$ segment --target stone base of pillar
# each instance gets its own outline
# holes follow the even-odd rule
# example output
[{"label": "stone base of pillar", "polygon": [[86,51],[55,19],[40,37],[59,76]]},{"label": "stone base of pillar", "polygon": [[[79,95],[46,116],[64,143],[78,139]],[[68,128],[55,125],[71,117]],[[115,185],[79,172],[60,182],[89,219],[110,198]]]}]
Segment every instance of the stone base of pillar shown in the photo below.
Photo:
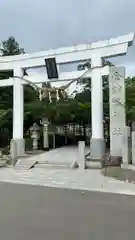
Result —
[{"label": "stone base of pillar", "polygon": [[25,139],[12,139],[16,142],[17,148],[17,157],[20,157],[24,156],[25,152]]},{"label": "stone base of pillar", "polygon": [[49,147],[47,148],[47,147],[42,149],[45,151],[49,151]]},{"label": "stone base of pillar", "polygon": [[100,139],[92,138],[90,142],[90,159],[93,160],[97,161],[102,159],[106,151],[105,150],[106,148],[105,139]]},{"label": "stone base of pillar", "polygon": [[118,167],[119,165],[119,168],[122,162],[122,157],[120,156],[114,156],[110,155],[109,151],[108,153],[105,154],[102,162],[102,166],[103,168],[106,167],[112,167],[110,166],[114,167]]}]

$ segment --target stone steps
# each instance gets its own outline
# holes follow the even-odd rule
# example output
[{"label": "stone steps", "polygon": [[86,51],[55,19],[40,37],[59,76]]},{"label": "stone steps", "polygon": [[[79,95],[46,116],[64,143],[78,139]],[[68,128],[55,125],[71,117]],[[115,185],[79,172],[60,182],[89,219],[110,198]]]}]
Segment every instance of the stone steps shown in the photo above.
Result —
[{"label": "stone steps", "polygon": [[42,162],[44,161],[38,161],[35,165],[34,167],[37,168],[55,168],[66,169],[70,169],[77,168],[78,166],[77,162],[75,161],[70,162],[68,161],[64,162],[60,161],[48,161],[50,162],[46,161]]},{"label": "stone steps", "polygon": [[[50,168],[69,169],[78,168],[79,163],[80,159],[79,161],[78,149],[76,148],[60,148],[62,149],[58,149],[45,153],[41,153],[40,155],[30,156],[28,158],[27,154],[24,158],[19,158],[15,166],[15,168],[19,169],[23,169],[28,170],[33,167],[40,168]],[[87,169],[101,169],[101,163],[100,161],[92,160],[90,158],[90,154],[88,151],[86,155],[85,153],[85,165]],[[83,168],[81,167],[80,167],[81,169]]]},{"label": "stone steps", "polygon": [[16,162],[15,168],[24,170],[28,170],[33,167],[34,167],[37,162],[37,160],[33,159],[21,158],[23,159],[18,159],[17,164]]},{"label": "stone steps", "polygon": [[70,164],[57,164],[45,163],[41,163],[39,164],[40,163],[35,164],[34,168],[35,167],[36,168],[52,168],[65,169],[69,168],[70,169],[71,168]]},{"label": "stone steps", "polygon": [[86,156],[85,154],[85,163],[86,169],[101,169],[102,168],[102,164],[100,160],[92,159],[90,157],[90,151],[89,154],[88,152]]},{"label": "stone steps", "polygon": [[102,166],[101,161],[95,161],[97,160],[93,161],[95,160],[90,161],[92,160],[88,161],[86,160],[85,166],[86,164],[86,169],[102,169]]},{"label": "stone steps", "polygon": [[101,161],[92,159],[88,158],[90,159],[86,159],[85,162],[86,169],[101,169],[102,168],[102,164]]}]

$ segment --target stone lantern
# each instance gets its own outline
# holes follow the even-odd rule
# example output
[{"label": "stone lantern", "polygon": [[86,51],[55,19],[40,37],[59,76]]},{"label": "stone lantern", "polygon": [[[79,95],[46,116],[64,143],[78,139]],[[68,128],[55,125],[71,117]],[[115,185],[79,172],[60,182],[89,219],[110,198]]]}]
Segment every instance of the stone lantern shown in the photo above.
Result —
[{"label": "stone lantern", "polygon": [[38,140],[40,136],[40,127],[35,123],[30,127],[30,131],[31,137],[33,141],[32,146],[33,144],[33,150],[37,150],[38,148]]},{"label": "stone lantern", "polygon": [[43,119],[39,122],[42,124],[43,128],[43,146],[44,150],[48,150],[49,148],[48,132],[48,127],[49,121],[48,123],[48,118],[44,118],[46,117],[42,118]]}]

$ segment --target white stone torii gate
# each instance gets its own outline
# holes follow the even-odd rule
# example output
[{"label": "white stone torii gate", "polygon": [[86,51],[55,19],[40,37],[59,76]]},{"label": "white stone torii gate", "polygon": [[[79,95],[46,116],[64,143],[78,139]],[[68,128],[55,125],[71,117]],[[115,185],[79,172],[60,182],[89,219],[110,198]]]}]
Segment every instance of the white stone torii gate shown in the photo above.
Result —
[{"label": "white stone torii gate", "polygon": [[[45,58],[55,57],[56,59],[57,66],[64,64],[78,62],[84,60],[91,60],[91,64],[92,70],[87,72],[85,77],[91,77],[92,87],[92,95],[91,93],[92,101],[92,128],[91,151],[91,158],[96,159],[100,158],[104,150],[104,142],[103,119],[103,101],[102,80],[102,76],[109,74],[109,66],[102,67],[102,58],[112,57],[126,54],[128,47],[132,45],[134,33],[130,33],[130,34],[123,36],[115,38],[111,38],[107,40],[103,41],[96,42],[89,44],[84,44],[68,47],[39,52],[30,54],[26,54],[14,56],[0,57],[0,70],[4,71],[13,70],[15,77],[5,80],[0,80],[0,87],[11,86],[13,85],[13,138],[17,145],[17,155],[21,157],[24,153],[23,125],[24,115],[24,107],[23,84],[27,84],[26,82],[16,77],[23,77],[23,69],[33,68],[45,66]],[[85,69],[80,71],[75,71],[69,72],[59,73],[59,79],[53,81],[64,81],[76,79],[80,77],[85,74]],[[44,81],[38,81],[34,83],[38,84]],[[49,81],[46,75],[45,77],[45,81]],[[28,80],[30,78],[26,77]]]}]

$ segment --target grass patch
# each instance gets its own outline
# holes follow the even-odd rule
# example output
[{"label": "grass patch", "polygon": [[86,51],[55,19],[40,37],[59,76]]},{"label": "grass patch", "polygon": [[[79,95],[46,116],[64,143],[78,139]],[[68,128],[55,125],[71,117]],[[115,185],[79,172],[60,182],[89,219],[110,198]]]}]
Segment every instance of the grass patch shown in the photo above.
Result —
[{"label": "grass patch", "polygon": [[123,169],[119,167],[107,167],[109,168],[105,168],[102,170],[102,174],[105,176],[113,178],[119,180],[124,181],[135,182],[135,171],[126,169]]}]

